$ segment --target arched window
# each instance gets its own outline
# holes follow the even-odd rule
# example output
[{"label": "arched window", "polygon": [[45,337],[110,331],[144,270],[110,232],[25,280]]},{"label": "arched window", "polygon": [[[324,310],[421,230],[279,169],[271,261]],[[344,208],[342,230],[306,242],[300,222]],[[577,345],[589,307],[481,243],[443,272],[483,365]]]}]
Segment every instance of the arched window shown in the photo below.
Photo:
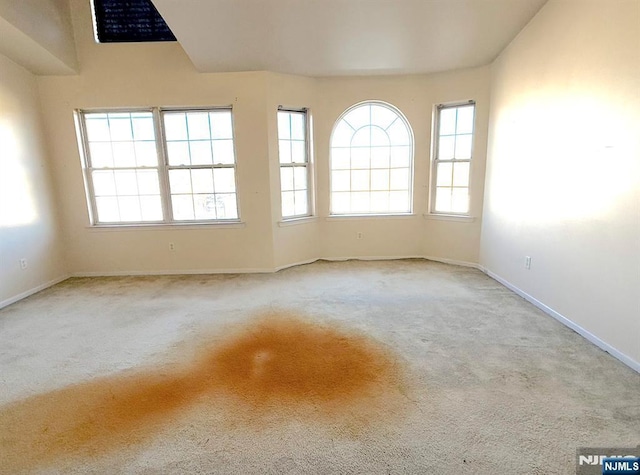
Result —
[{"label": "arched window", "polygon": [[412,209],[411,189],[412,185],[413,137],[409,124],[400,111],[391,105],[375,100],[354,105],[342,114],[334,127],[331,138],[331,215],[384,214],[410,213]]}]

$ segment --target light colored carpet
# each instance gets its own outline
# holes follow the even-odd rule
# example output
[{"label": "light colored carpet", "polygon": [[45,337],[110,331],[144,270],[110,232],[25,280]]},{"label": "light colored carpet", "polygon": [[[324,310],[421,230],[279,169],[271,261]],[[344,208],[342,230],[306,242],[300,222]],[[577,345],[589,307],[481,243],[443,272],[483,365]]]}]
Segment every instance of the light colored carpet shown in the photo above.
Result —
[{"label": "light colored carpet", "polygon": [[577,447],[636,446],[640,441],[640,376],[477,270],[420,260],[377,262],[319,262],[270,275],[172,276],[71,279],[0,311],[0,472],[5,473],[284,473],[574,474]]}]

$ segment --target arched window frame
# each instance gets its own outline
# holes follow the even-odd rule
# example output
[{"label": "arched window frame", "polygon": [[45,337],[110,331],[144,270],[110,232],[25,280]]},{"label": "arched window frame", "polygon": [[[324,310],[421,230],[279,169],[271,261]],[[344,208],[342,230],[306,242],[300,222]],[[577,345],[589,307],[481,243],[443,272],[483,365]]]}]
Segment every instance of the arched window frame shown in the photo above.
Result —
[{"label": "arched window frame", "polygon": [[[404,114],[395,106],[386,102],[377,100],[367,100],[355,104],[346,109],[338,118],[334,124],[330,139],[330,216],[349,216],[402,215],[413,214],[414,151],[414,135],[410,123]],[[369,145],[369,168],[358,168],[353,166],[353,148],[366,148],[366,146],[356,147],[352,145],[354,138],[360,130],[366,127],[376,127],[381,129],[389,136],[388,130],[397,122],[403,125],[406,131],[408,143],[389,143],[389,165],[385,167],[374,167],[371,161],[371,149],[375,146]],[[366,106],[378,106],[396,115],[384,128],[378,123],[373,123],[370,116],[369,122],[355,128],[345,120],[353,111]],[[345,121],[353,131],[349,147],[334,147],[334,139],[339,126]],[[369,189],[354,189],[352,181],[354,171],[369,171]],[[372,187],[372,171],[380,172],[379,175],[384,175],[385,170],[389,175],[389,186],[386,190]],[[349,168],[336,168],[335,158],[336,149],[349,149]],[[369,192],[369,205],[367,210],[353,206],[353,193]],[[334,180],[335,172],[345,172],[350,171],[349,189],[343,191],[344,185],[337,189]],[[382,193],[388,193],[389,206],[385,209],[374,207],[372,200],[372,192],[382,197]],[[392,171],[395,171],[395,175],[402,174],[401,170],[406,170],[406,188],[394,189],[392,182]],[[397,152],[405,148],[408,154],[408,164],[404,166],[394,166],[400,161],[393,162],[397,158],[392,156],[393,148]],[[392,206],[391,202],[395,194],[396,198],[399,193],[406,193],[406,207],[401,208]],[[350,206],[336,206],[335,200],[336,194],[349,193]]]}]

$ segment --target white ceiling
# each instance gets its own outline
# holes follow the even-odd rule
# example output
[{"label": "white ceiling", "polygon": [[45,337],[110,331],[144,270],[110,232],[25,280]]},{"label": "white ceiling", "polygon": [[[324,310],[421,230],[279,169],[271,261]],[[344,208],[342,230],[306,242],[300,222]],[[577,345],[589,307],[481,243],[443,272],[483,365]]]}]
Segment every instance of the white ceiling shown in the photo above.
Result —
[{"label": "white ceiling", "polygon": [[312,76],[406,73],[425,73],[471,67],[488,64],[502,51],[543,5],[547,0],[152,0],[199,71],[209,72],[263,70]]}]

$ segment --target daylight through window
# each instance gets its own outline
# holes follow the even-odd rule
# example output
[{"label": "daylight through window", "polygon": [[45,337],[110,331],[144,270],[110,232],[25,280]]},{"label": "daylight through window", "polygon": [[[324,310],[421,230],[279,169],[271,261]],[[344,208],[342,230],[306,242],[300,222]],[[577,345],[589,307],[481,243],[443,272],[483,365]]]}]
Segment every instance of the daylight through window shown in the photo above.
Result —
[{"label": "daylight through window", "polygon": [[281,200],[282,219],[308,216],[311,214],[310,197],[310,175],[308,145],[307,111],[278,110],[278,119],[279,158],[280,168]]},{"label": "daylight through window", "polygon": [[411,193],[413,157],[413,140],[412,133],[407,121],[396,108],[381,102],[365,102],[357,105],[346,111],[334,127],[331,139],[331,211],[332,215],[389,214],[410,213],[412,209]]},{"label": "daylight through window", "polygon": [[238,220],[235,174],[235,162],[231,109],[197,110],[167,110],[153,109],[111,112],[78,111],[78,115],[84,153],[84,167],[93,224],[200,222]]}]

